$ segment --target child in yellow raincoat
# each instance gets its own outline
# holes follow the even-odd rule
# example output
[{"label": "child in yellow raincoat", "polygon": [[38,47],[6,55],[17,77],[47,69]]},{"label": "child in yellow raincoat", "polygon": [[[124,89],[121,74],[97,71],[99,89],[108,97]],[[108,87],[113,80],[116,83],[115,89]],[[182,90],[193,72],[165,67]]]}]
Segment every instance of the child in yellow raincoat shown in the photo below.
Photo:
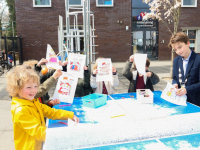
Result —
[{"label": "child in yellow raincoat", "polygon": [[43,141],[45,141],[46,133],[46,128],[44,118],[45,117],[52,119],[59,119],[66,120],[69,118],[73,120],[77,123],[79,122],[79,117],[75,116],[73,112],[51,108],[46,105],[40,103],[39,100],[34,98],[37,92],[39,84],[39,77],[30,66],[21,65],[23,66],[18,66],[12,70],[8,72],[6,76],[7,82],[7,89],[11,97],[12,95],[12,102],[11,107],[13,126],[14,134],[15,150],[41,150]]}]

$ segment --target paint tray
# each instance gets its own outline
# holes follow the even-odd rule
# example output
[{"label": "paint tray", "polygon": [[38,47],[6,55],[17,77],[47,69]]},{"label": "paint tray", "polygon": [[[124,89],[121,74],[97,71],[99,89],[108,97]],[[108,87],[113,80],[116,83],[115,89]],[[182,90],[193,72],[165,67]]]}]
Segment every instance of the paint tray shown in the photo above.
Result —
[{"label": "paint tray", "polygon": [[153,95],[154,95],[152,91],[149,89],[138,89],[136,90],[137,94],[137,99],[140,103],[147,104],[147,103],[152,104],[153,102]]},{"label": "paint tray", "polygon": [[83,106],[91,108],[97,108],[106,104],[107,100],[107,95],[95,93],[82,97]]}]

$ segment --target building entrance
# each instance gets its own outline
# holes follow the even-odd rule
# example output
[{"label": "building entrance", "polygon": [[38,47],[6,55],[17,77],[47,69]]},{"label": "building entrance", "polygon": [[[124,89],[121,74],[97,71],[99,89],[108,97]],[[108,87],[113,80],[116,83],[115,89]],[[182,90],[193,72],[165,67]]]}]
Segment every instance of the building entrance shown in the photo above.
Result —
[{"label": "building entrance", "polygon": [[144,20],[143,17],[145,16],[145,12],[150,12],[150,8],[148,4],[144,3],[144,1],[140,0],[132,0],[132,42],[132,46],[133,54],[138,53],[142,53],[147,54],[149,59],[158,59],[158,21],[150,18],[148,20]]},{"label": "building entrance", "polygon": [[147,57],[152,60],[158,59],[158,37],[157,24],[158,24],[157,20],[150,20],[146,21],[132,21],[132,42],[133,54],[138,53],[142,53],[147,54]]},{"label": "building entrance", "polygon": [[158,57],[157,34],[156,36],[157,32],[156,34],[157,31],[145,30],[143,31],[135,31],[131,32],[133,33],[133,46],[132,44],[133,48],[133,54],[138,53],[143,53],[148,55],[146,56],[150,59],[157,59]]}]

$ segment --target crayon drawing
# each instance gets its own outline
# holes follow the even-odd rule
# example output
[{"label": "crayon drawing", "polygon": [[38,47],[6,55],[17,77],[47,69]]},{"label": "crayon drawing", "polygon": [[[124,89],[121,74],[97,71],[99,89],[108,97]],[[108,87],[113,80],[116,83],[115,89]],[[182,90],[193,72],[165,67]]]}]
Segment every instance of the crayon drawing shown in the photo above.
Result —
[{"label": "crayon drawing", "polygon": [[47,46],[46,58],[48,61],[48,63],[46,63],[47,68],[60,69],[62,69],[62,66],[59,65],[59,61],[57,57],[57,56],[52,48],[48,43]]},{"label": "crayon drawing", "polygon": [[79,78],[83,78],[83,75],[84,69],[83,69],[85,64],[86,56],[87,55],[85,55],[70,53],[68,57],[68,59],[67,72],[71,73],[72,74],[73,74]]},{"label": "crayon drawing", "polygon": [[102,81],[111,81],[112,79],[112,66],[111,59],[109,58],[105,58],[107,59],[99,59],[98,62],[97,70],[98,68],[98,73],[96,77],[97,82]]},{"label": "crayon drawing", "polygon": [[172,103],[177,105],[181,105],[185,106],[187,105],[186,103],[187,97],[186,95],[180,96],[176,95],[177,90],[173,85],[168,82],[167,81],[167,85],[163,91],[161,97],[162,98]]},{"label": "crayon drawing", "polygon": [[[71,87],[71,85],[73,81],[73,79],[69,80],[66,80],[66,82],[62,81],[60,81],[60,87],[58,91],[58,93],[62,94],[63,95],[70,95]],[[64,78],[63,80],[65,80]]]},{"label": "crayon drawing", "polygon": [[58,99],[62,102],[71,103],[73,103],[73,100],[74,96],[77,83],[78,79],[78,78],[73,76],[73,75],[66,72],[63,72],[63,74],[59,79],[57,83],[56,90],[55,88],[53,99]]},{"label": "crayon drawing", "polygon": [[49,53],[49,62],[56,63],[57,63],[57,57],[55,53]]},{"label": "crayon drawing", "polygon": [[79,62],[72,62],[71,60],[70,65],[70,70],[79,71],[80,71],[80,66],[81,66]]}]

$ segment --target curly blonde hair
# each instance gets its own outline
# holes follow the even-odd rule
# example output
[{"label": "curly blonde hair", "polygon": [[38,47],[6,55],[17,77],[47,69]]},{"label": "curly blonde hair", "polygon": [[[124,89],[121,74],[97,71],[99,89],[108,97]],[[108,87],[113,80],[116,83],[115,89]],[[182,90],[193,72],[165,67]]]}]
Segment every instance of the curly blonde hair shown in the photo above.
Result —
[{"label": "curly blonde hair", "polygon": [[29,61],[25,61],[24,60],[23,65],[27,65],[33,67],[34,67],[35,64],[38,64],[38,61],[36,60],[27,60]]},{"label": "curly blonde hair", "polygon": [[40,84],[39,76],[37,74],[32,68],[31,66],[25,65],[21,65],[19,66],[18,66],[9,71],[6,75],[7,86],[6,88],[9,93],[10,96],[14,97],[18,97],[19,90],[22,89],[27,82],[27,81],[31,80],[32,81],[38,85]]}]

